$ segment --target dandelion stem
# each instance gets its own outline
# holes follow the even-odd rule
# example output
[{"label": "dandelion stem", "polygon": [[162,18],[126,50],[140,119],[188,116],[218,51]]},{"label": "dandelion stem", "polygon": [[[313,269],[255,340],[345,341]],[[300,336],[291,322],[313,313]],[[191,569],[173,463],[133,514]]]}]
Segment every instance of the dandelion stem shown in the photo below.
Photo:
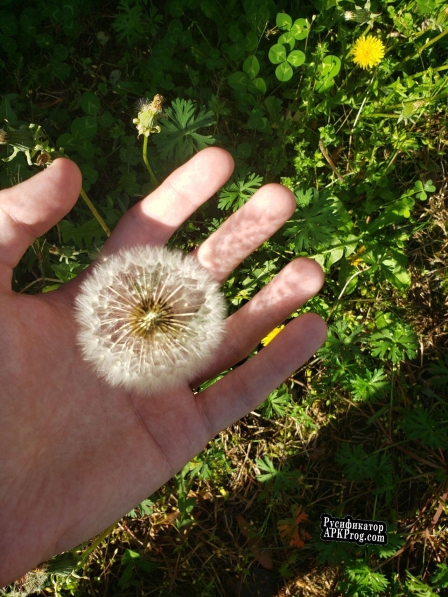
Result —
[{"label": "dandelion stem", "polygon": [[143,159],[149,173],[152,181],[155,187],[157,187],[158,183],[156,178],[150,165],[148,160],[147,153],[148,138],[145,134],[144,138],[143,147]]},{"label": "dandelion stem", "polygon": [[441,33],[427,42],[420,48],[419,48],[414,52],[406,57],[397,65],[393,69],[383,80],[387,80],[392,74],[398,70],[401,70],[402,67],[407,61],[412,59],[418,55],[421,55],[423,51],[444,37],[448,32],[448,28]]},{"label": "dandelion stem", "polygon": [[90,546],[90,547],[85,550],[81,555],[80,559],[81,563],[85,562],[87,558],[98,546],[114,529],[118,522],[118,520],[111,525],[96,538]]},{"label": "dandelion stem", "polygon": [[108,237],[109,237],[111,233],[109,229],[101,216],[94,206],[93,204],[87,195],[83,188],[82,187],[80,193],[89,208]]}]

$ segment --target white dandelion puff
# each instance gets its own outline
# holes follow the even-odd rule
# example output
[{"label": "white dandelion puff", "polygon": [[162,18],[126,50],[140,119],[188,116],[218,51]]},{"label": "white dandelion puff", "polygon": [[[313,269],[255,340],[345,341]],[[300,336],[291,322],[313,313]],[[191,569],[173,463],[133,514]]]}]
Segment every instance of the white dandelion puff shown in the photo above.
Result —
[{"label": "white dandelion puff", "polygon": [[76,318],[79,326],[78,339],[84,359],[92,364],[97,374],[102,377],[112,386],[148,393],[169,389],[194,379],[210,362],[224,334],[225,300],[219,289],[219,285],[194,257],[163,247],[142,246],[122,251],[97,263],[81,285],[76,301]]}]

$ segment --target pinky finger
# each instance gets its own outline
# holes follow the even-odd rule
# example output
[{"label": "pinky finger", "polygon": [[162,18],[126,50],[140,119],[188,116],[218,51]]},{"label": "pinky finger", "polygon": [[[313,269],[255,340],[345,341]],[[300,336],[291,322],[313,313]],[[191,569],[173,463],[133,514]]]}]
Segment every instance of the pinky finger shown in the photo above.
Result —
[{"label": "pinky finger", "polygon": [[255,356],[228,374],[221,380],[197,395],[198,407],[203,415],[204,422],[208,429],[210,438],[259,406],[267,397],[276,388],[309,359],[322,345],[325,341],[327,329],[324,321],[315,313],[308,313],[291,321],[281,333]]}]

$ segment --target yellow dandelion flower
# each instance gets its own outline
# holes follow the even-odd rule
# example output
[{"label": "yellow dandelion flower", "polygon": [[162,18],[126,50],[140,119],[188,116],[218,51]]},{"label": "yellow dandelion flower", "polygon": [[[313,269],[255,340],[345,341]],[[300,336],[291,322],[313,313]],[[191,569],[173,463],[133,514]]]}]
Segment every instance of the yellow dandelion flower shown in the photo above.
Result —
[{"label": "yellow dandelion flower", "polygon": [[385,52],[385,46],[381,40],[371,35],[359,38],[355,43],[352,49],[353,59],[355,63],[362,68],[366,69],[371,68],[380,63],[384,56]]},{"label": "yellow dandelion flower", "polygon": [[280,332],[285,326],[286,325],[281,325],[270,332],[266,337],[261,340],[261,343],[265,346],[271,342]]}]

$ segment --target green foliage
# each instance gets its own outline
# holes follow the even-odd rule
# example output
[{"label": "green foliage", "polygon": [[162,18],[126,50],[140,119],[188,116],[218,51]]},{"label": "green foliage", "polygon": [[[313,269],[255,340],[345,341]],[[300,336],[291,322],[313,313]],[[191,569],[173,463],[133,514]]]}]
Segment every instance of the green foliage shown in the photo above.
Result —
[{"label": "green foliage", "polygon": [[[294,578],[317,562],[329,567],[343,595],[440,595],[447,587],[447,567],[429,544],[444,552],[444,513],[426,546],[424,579],[418,550],[403,553],[411,572],[393,573],[401,549],[423,536],[437,509],[447,475],[440,451],[446,450],[448,364],[443,343],[447,287],[444,202],[442,198],[448,85],[445,2],[437,0],[353,3],[317,0],[302,4],[269,0],[217,3],[211,0],[170,0],[162,5],[146,0],[128,0],[100,5],[94,0],[45,0],[41,2],[2,0],[0,5],[0,127],[12,136],[0,148],[0,184],[3,189],[35,174],[46,156],[67,155],[81,167],[84,189],[110,230],[125,212],[155,187],[143,160],[142,140],[133,124],[138,99],[162,94],[165,102],[156,124],[162,131],[149,137],[146,157],[159,183],[200,149],[215,144],[232,152],[236,171],[213,200],[201,207],[172,240],[186,251],[201,244],[230,215],[248,202],[262,183],[283,182],[296,196],[296,210],[287,223],[227,278],[224,288],[231,312],[247,303],[295,257],[310,256],[326,271],[326,285],[310,303],[296,310],[292,319],[312,309],[329,323],[327,342],[309,365],[296,372],[241,424],[214,440],[163,489],[129,513],[128,522],[136,536],[152,517],[175,513],[172,524],[151,525],[159,571],[135,543],[118,548],[118,541],[79,573],[100,593],[112,584],[104,579],[110,573],[122,594],[158,592],[162,595],[218,595],[227,579],[215,580],[213,570],[228,570],[240,583],[252,574],[254,544],[241,548],[235,540],[234,513],[242,511],[257,527],[282,576]],[[14,291],[48,292],[73,279],[89,265],[106,239],[104,228],[81,199],[59,224],[31,246],[13,274]],[[389,542],[386,546],[366,546],[310,540],[305,549],[279,543],[276,522],[290,515],[291,505],[301,501],[313,525],[324,510],[387,521]],[[356,40],[367,32],[386,43],[386,55],[374,69],[355,67],[350,50]],[[52,575],[61,594],[82,594],[82,578]],[[297,283],[278,289],[291,297]],[[391,564],[377,569],[378,561],[392,558]],[[207,556],[194,561],[203,544]]]},{"label": "green foliage", "polygon": [[309,189],[305,192],[299,191],[296,196],[299,208],[291,221],[293,225],[285,230],[284,235],[288,237],[292,237],[294,243],[294,247],[297,252],[308,251],[312,248],[317,249],[328,244],[332,238],[336,230],[337,219],[335,218],[336,208],[333,197],[330,192],[324,191],[319,193],[316,189]]},{"label": "green foliage", "polygon": [[448,408],[444,405],[439,405],[431,411],[421,406],[416,406],[406,409],[403,424],[403,429],[407,438],[411,440],[418,440],[430,448],[439,449],[446,449],[448,446],[448,438],[446,431],[448,420]]},{"label": "green foliage", "polygon": [[171,160],[178,164],[182,163],[192,156],[195,151],[198,151],[214,143],[214,138],[210,135],[202,135],[197,132],[200,128],[209,127],[215,123],[213,112],[202,109],[196,117],[195,113],[197,109],[191,100],[177,99],[172,102],[171,107],[165,109],[165,113],[169,119],[162,121],[162,130],[160,134],[155,137],[155,142],[162,160]]},{"label": "green foliage", "polygon": [[220,192],[218,205],[219,209],[236,211],[244,205],[261,185],[263,180],[261,177],[253,173],[250,173],[243,177],[237,176],[236,180],[232,180],[223,187]]},{"label": "green foliage", "polygon": [[373,371],[366,370],[361,374],[355,373],[353,377],[350,381],[352,387],[353,397],[357,401],[378,400],[384,396],[384,394],[390,390],[391,385],[383,369],[381,368]]},{"label": "green foliage", "polygon": [[302,476],[299,471],[292,469],[288,466],[277,469],[269,458],[265,455],[264,459],[256,459],[256,464],[261,472],[257,476],[257,480],[261,483],[268,483],[272,485],[272,490],[275,495],[283,491],[296,492],[299,488],[299,482]]},{"label": "green foliage", "polygon": [[356,481],[372,478],[375,472],[375,466],[377,462],[377,457],[373,454],[368,455],[360,444],[353,446],[344,442],[335,457],[336,462],[342,466],[344,473],[349,480]]},{"label": "green foliage", "polygon": [[119,41],[126,41],[128,45],[143,41],[149,37],[155,36],[163,20],[163,16],[159,14],[155,7],[145,8],[142,4],[147,4],[147,0],[131,0],[121,0],[118,6],[118,14],[112,26],[117,33],[117,37]]},{"label": "green foliage", "polygon": [[129,549],[127,549],[124,553],[121,560],[123,571],[117,585],[123,589],[131,587],[138,587],[141,585],[141,581],[138,577],[138,573],[151,573],[158,568],[157,564],[145,559],[138,553]]},{"label": "green foliage", "polygon": [[388,588],[389,582],[384,574],[377,572],[373,572],[370,567],[363,562],[359,561],[353,565],[347,566],[345,570],[346,580],[341,583],[339,588],[343,593],[349,597],[375,597],[380,594]]}]

